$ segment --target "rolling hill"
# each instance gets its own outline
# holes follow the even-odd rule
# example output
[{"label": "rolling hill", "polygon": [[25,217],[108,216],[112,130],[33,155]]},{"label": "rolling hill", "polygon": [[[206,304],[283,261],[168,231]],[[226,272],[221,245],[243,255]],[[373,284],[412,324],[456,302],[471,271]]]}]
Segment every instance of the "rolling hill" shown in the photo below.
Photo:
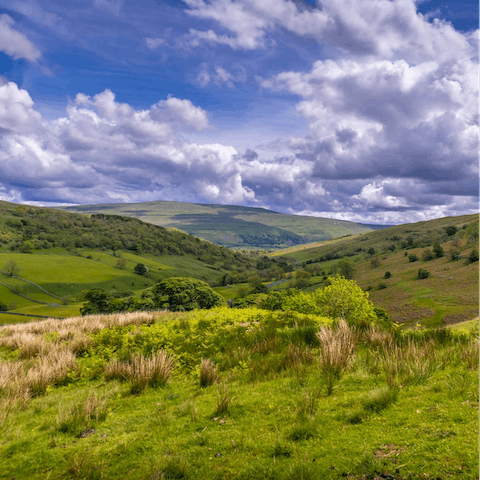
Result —
[{"label": "rolling hill", "polygon": [[[469,258],[473,251],[478,251],[478,215],[443,218],[411,224],[405,224],[350,237],[294,247],[271,254],[276,257],[285,257],[297,260],[299,265],[312,273],[311,288],[317,288],[323,285],[325,276],[342,272],[341,261],[348,261],[354,268],[353,278],[362,289],[368,291],[374,304],[387,310],[394,321],[408,325],[421,324],[428,326],[447,325],[478,318],[479,304],[479,283],[478,260],[470,262]],[[433,246],[436,242],[443,250],[443,255],[437,258],[433,254]],[[418,279],[419,269],[429,272],[428,278]],[[429,259],[428,251],[433,255]]]},{"label": "rolling hill", "polygon": [[[12,276],[0,272],[0,304],[7,305],[9,313],[0,313],[0,323],[10,323],[15,320],[27,320],[34,316],[66,317],[79,314],[83,291],[94,288],[101,288],[115,295],[140,294],[141,290],[169,277],[186,276],[212,281],[233,269],[241,270],[250,268],[251,260],[241,253],[207,242],[175,229],[167,229],[130,218],[101,214],[90,216],[53,209],[19,205],[7,202],[0,202],[0,271],[5,271],[7,264],[13,262],[21,269]],[[135,266],[140,263],[148,267],[148,276],[135,274]]]},{"label": "rolling hill", "polygon": [[133,217],[152,224],[167,227],[174,227],[219,245],[238,248],[260,248],[275,249],[370,231],[373,229],[361,224],[333,219],[282,214],[266,209],[224,205],[197,204],[165,201],[153,201],[154,202],[73,206],[60,208],[67,211],[88,214],[103,213]]}]

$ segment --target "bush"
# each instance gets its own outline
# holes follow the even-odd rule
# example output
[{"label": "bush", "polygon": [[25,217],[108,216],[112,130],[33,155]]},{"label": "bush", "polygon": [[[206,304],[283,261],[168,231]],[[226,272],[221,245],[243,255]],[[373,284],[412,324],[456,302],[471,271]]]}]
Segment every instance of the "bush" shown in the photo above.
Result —
[{"label": "bush", "polygon": [[206,282],[192,278],[174,277],[156,284],[153,289],[154,298],[153,299],[155,306],[172,311],[189,311],[195,309],[209,309],[218,306],[222,306],[226,303],[223,297],[212,289]]},{"label": "bush", "polygon": [[468,258],[468,262],[469,264],[472,263],[479,261],[479,254],[477,250],[475,249],[473,249],[470,254]]},{"label": "bush", "polygon": [[[135,272],[136,273],[140,275],[146,275],[144,274],[148,273],[148,269],[144,264],[139,263],[135,266],[134,270]],[[118,262],[117,263],[118,265]]]},{"label": "bush", "polygon": [[427,270],[421,269],[418,270],[417,279],[424,279],[428,278],[430,274]]},{"label": "bush", "polygon": [[8,306],[5,304],[1,302],[0,303],[0,312],[4,311],[8,311]]},{"label": "bush", "polygon": [[418,259],[417,255],[412,253],[408,255],[409,262],[414,262],[418,260]]},{"label": "bush", "polygon": [[435,258],[440,258],[444,256],[444,251],[440,244],[438,243],[434,243],[433,248],[433,253],[435,256]]},{"label": "bush", "polygon": [[386,289],[387,288],[387,284],[384,282],[380,282],[377,287],[378,290]]},{"label": "bush", "polygon": [[453,236],[458,230],[458,228],[454,226],[449,226],[445,227],[446,232],[448,236]]},{"label": "bush", "polygon": [[330,285],[310,293],[301,292],[289,298],[285,303],[284,308],[306,314],[315,314],[334,319],[339,318],[344,318],[348,323],[363,326],[373,323],[376,319],[372,302],[368,300],[368,293],[365,292],[353,281],[338,276],[334,278],[329,277]]},{"label": "bush", "polygon": [[391,278],[391,273],[390,271],[386,271],[384,277],[384,279],[388,279]]}]

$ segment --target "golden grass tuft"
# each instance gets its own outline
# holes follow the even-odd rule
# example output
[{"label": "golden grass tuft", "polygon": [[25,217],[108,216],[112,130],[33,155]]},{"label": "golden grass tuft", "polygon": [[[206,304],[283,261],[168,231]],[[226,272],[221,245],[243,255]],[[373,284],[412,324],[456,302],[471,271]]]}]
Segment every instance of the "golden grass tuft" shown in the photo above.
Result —
[{"label": "golden grass tuft", "polygon": [[163,387],[167,382],[173,370],[174,364],[174,357],[161,349],[150,357],[142,355],[133,357],[131,361],[127,362],[121,362],[117,360],[110,361],[105,367],[105,380],[116,379],[125,380],[129,381],[131,393],[135,394],[143,392],[147,386],[158,387]]},{"label": "golden grass tuft", "polygon": [[327,382],[327,395],[331,395],[335,382],[347,368],[354,357],[355,350],[359,339],[359,335],[355,330],[350,328],[343,318],[338,324],[336,328],[326,327],[322,327],[317,334],[321,346],[320,355],[320,360]]},{"label": "golden grass tuft", "polygon": [[201,360],[199,377],[200,387],[204,388],[213,384],[218,378],[217,371],[215,364],[210,359],[202,358]]}]

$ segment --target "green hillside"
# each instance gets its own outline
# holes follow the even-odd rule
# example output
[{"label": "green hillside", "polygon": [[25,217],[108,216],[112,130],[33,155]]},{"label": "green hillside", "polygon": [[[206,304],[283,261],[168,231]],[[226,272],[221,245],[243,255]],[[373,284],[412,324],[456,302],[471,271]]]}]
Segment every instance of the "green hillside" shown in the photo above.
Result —
[{"label": "green hillside", "polygon": [[[8,313],[0,312],[0,324],[31,320],[31,316],[43,316],[66,317],[79,314],[83,299],[83,292],[93,288],[101,288],[115,296],[134,295],[162,280],[171,277],[187,276],[213,282],[220,276],[234,269],[241,270],[250,268],[251,260],[243,254],[206,242],[175,229],[168,229],[125,217],[104,215],[89,216],[52,209],[18,205],[0,201],[0,271],[5,271],[5,266],[13,262],[19,269],[12,275],[0,272],[0,303],[8,307]],[[148,270],[148,275],[138,275],[134,269],[139,264],[145,265]]]},{"label": "green hillside", "polygon": [[137,218],[149,223],[165,227],[174,227],[219,245],[244,248],[264,248],[273,249],[339,237],[368,231],[372,228],[356,223],[324,218],[291,215],[287,215],[260,208],[185,203],[181,202],[155,201],[132,204],[109,204],[60,207],[65,210],[88,214],[103,213],[121,215]]},{"label": "green hillside", "polygon": [[[355,236],[327,241],[317,244],[294,247],[272,254],[275,258],[285,258],[295,259],[301,267],[311,273],[310,288],[318,288],[324,285],[326,276],[338,273],[345,274],[348,264],[353,267],[352,277],[362,289],[368,291],[374,304],[387,310],[394,321],[409,325],[419,323],[429,326],[447,325],[478,318],[479,304],[478,296],[479,288],[478,261],[469,261],[472,252],[478,252],[478,215],[449,217],[411,224],[400,225]],[[435,242],[443,249],[443,255],[436,258],[433,251]],[[428,278],[418,279],[419,269],[429,272]]]}]

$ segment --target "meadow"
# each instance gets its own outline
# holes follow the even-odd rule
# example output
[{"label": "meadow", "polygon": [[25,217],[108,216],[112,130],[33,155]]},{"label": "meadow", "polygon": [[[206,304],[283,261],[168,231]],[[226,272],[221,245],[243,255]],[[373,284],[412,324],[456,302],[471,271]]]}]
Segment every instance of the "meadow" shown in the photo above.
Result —
[{"label": "meadow", "polygon": [[183,313],[152,312],[39,321],[0,328],[0,478],[59,479],[111,479],[127,476],[132,479],[375,479],[478,479],[478,328],[414,329],[383,328],[373,325],[362,329],[325,317],[294,312],[271,312],[255,308],[241,309],[221,308]]}]

